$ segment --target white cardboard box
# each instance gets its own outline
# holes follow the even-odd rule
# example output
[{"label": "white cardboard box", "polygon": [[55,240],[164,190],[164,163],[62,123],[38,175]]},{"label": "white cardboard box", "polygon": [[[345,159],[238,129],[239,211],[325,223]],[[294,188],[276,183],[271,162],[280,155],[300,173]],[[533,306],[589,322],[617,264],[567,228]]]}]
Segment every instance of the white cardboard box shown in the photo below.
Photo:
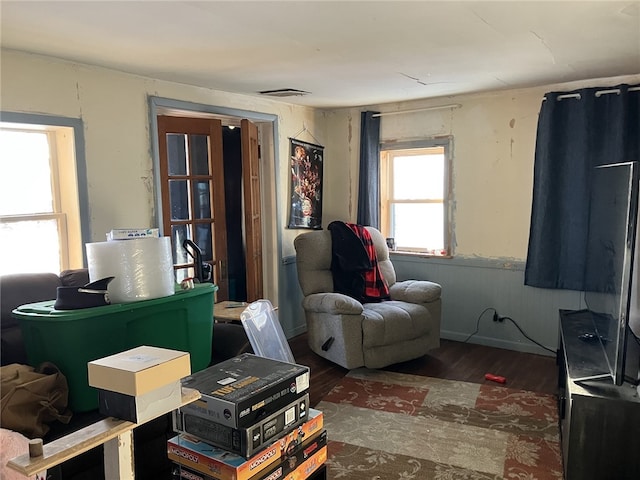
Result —
[{"label": "white cardboard box", "polygon": [[119,240],[123,240],[141,238],[159,238],[160,236],[158,228],[149,228],[145,229],[113,229],[106,235],[108,241]]},{"label": "white cardboard box", "polygon": [[141,346],[117,354],[92,361],[88,363],[88,382],[90,386],[131,396],[139,396],[191,375],[190,353],[150,346]]},{"label": "white cardboard box", "polygon": [[99,411],[101,414],[126,420],[136,423],[144,423],[155,418],[180,408],[182,399],[181,390],[181,381],[177,380],[166,385],[138,396],[133,396],[107,390],[99,389]]}]

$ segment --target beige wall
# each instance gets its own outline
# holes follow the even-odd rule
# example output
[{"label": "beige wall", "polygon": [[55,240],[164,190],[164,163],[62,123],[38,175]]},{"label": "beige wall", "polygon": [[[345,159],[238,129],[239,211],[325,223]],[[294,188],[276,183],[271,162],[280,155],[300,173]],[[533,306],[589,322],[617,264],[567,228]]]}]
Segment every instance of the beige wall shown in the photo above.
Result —
[{"label": "beige wall", "polygon": [[355,221],[357,210],[357,189],[359,150],[360,112],[366,110],[385,112],[409,110],[440,105],[461,104],[461,108],[381,116],[381,141],[410,140],[451,134],[454,139],[453,175],[455,251],[456,256],[522,260],[526,258],[532,193],[535,140],[538,115],[544,94],[552,91],[640,82],[640,75],[566,84],[472,95],[466,95],[412,102],[328,111],[327,184],[325,188],[325,224],[334,219]]},{"label": "beige wall", "polygon": [[546,91],[640,82],[640,75],[542,87],[356,108],[321,111],[265,99],[155,80],[100,68],[64,62],[50,58],[2,50],[1,61],[0,108],[5,111],[38,113],[80,118],[84,122],[92,241],[101,241],[110,228],[155,225],[155,213],[148,105],[148,95],[204,104],[277,115],[276,159],[279,191],[270,183],[269,198],[279,206],[278,217],[272,208],[266,219],[271,238],[282,237],[281,257],[294,255],[293,240],[302,230],[287,230],[289,191],[288,138],[292,136],[325,145],[323,204],[323,226],[336,219],[356,221],[360,115],[361,110],[396,111],[456,103],[461,108],[386,116],[381,119],[381,137],[383,141],[416,139],[440,135],[454,135],[453,169],[455,250],[457,256],[523,260],[526,256],[531,199],[536,124],[542,98]]},{"label": "beige wall", "polygon": [[[460,96],[378,106],[320,111],[265,99],[166,82],[48,58],[7,51],[0,52],[0,110],[80,118],[84,123],[91,239],[100,242],[111,228],[156,225],[152,150],[149,128],[148,95],[278,116],[274,147],[276,158],[266,179],[266,236],[266,297],[279,306],[279,318],[288,337],[305,330],[294,266],[287,258],[294,255],[293,239],[304,230],[287,230],[289,191],[289,136],[325,145],[323,204],[323,226],[336,219],[356,221],[360,116],[362,110],[394,111],[457,103],[462,108],[382,117],[382,140],[408,140],[439,135],[454,135],[453,181],[454,179],[456,254],[463,261],[429,262],[400,262],[398,267],[406,277],[438,279],[447,293],[443,310],[443,331],[447,338],[465,339],[472,332],[481,312],[489,305],[525,323],[535,337],[547,345],[557,345],[557,308],[576,308],[580,297],[576,293],[568,303],[565,294],[524,288],[520,272],[509,269],[509,260],[523,260],[526,256],[531,198],[536,124],[542,97],[547,91],[640,82],[640,75],[485,94]],[[506,348],[523,348],[517,332],[511,336],[505,328],[483,333],[485,340]],[[506,259],[503,269],[477,268],[474,258]]]},{"label": "beige wall", "polygon": [[[140,77],[106,69],[61,61],[51,58],[3,50],[1,57],[0,107],[3,111],[44,114],[82,119],[84,126],[91,233],[92,241],[102,241],[106,232],[112,229],[139,226],[156,226],[149,117],[148,95],[195,103],[276,115],[278,136],[275,140],[276,161],[280,162],[277,181],[284,187],[275,192],[275,181],[266,186],[273,190],[266,195],[281,204],[280,219],[271,208],[267,220],[270,229],[276,230],[286,225],[288,212],[288,138],[306,128],[321,140],[325,141],[322,115],[315,110],[270,100]],[[285,243],[291,244],[293,237],[300,231],[284,231]]]},{"label": "beige wall", "polygon": [[278,306],[282,256],[294,255],[293,239],[301,230],[287,230],[289,189],[289,138],[305,128],[321,141],[325,140],[323,115],[313,109],[265,99],[156,80],[96,67],[71,63],[51,58],[3,50],[0,56],[0,110],[10,112],[33,113],[82,119],[84,127],[86,161],[90,241],[104,241],[106,232],[114,228],[151,227],[160,226],[156,217],[156,197],[153,165],[148,97],[153,96],[194,103],[277,116],[273,145],[266,138],[262,147],[275,150],[275,160],[269,155],[268,171],[263,172],[265,204],[264,283],[264,296]]}]

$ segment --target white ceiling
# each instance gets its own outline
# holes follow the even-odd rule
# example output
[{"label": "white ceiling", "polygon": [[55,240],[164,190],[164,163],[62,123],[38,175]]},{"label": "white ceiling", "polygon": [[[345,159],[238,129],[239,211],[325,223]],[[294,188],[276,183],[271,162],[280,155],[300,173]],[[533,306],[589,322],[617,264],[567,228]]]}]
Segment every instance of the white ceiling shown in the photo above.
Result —
[{"label": "white ceiling", "polygon": [[527,87],[640,73],[640,1],[493,1],[252,1],[0,1],[2,47],[100,66],[149,77],[255,96],[259,91],[286,88],[308,91],[309,95],[283,98],[285,102],[318,107],[357,106],[484,91]]}]

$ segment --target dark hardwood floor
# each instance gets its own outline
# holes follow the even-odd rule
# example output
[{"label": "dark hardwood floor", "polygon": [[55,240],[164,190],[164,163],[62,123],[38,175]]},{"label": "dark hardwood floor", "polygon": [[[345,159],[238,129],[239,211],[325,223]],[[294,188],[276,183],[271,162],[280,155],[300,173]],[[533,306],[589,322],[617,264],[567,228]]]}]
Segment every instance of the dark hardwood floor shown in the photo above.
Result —
[{"label": "dark hardwood floor", "polygon": [[[487,372],[507,378],[507,387],[551,394],[556,394],[558,373],[555,357],[531,354],[467,343],[445,340],[441,340],[441,347],[433,350],[427,355],[418,359],[384,368],[390,371],[477,383],[495,384],[483,378]],[[315,406],[340,380],[349,371],[313,353],[308,347],[306,333],[288,340],[297,363],[309,366],[311,371],[310,389],[311,405]]]}]

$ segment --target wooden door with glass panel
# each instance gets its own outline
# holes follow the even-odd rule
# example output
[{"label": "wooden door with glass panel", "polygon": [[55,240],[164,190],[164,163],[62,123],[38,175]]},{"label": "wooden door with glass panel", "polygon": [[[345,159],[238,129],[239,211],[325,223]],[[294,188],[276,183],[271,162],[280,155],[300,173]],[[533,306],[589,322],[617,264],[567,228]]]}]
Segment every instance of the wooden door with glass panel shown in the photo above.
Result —
[{"label": "wooden door with glass panel", "polygon": [[193,253],[184,242],[189,240],[196,244],[202,254],[202,260],[212,268],[212,282],[218,286],[217,301],[228,300],[227,257],[227,248],[225,218],[224,171],[222,152],[222,126],[219,120],[209,119],[157,116],[158,126],[163,225],[165,235],[171,235],[174,266],[177,281],[196,276],[197,266]]},{"label": "wooden door with glass panel", "polygon": [[241,122],[241,134],[244,206],[245,245],[246,265],[247,299],[250,302],[263,298],[262,265],[262,227],[261,204],[258,130],[256,125],[244,118]]}]

